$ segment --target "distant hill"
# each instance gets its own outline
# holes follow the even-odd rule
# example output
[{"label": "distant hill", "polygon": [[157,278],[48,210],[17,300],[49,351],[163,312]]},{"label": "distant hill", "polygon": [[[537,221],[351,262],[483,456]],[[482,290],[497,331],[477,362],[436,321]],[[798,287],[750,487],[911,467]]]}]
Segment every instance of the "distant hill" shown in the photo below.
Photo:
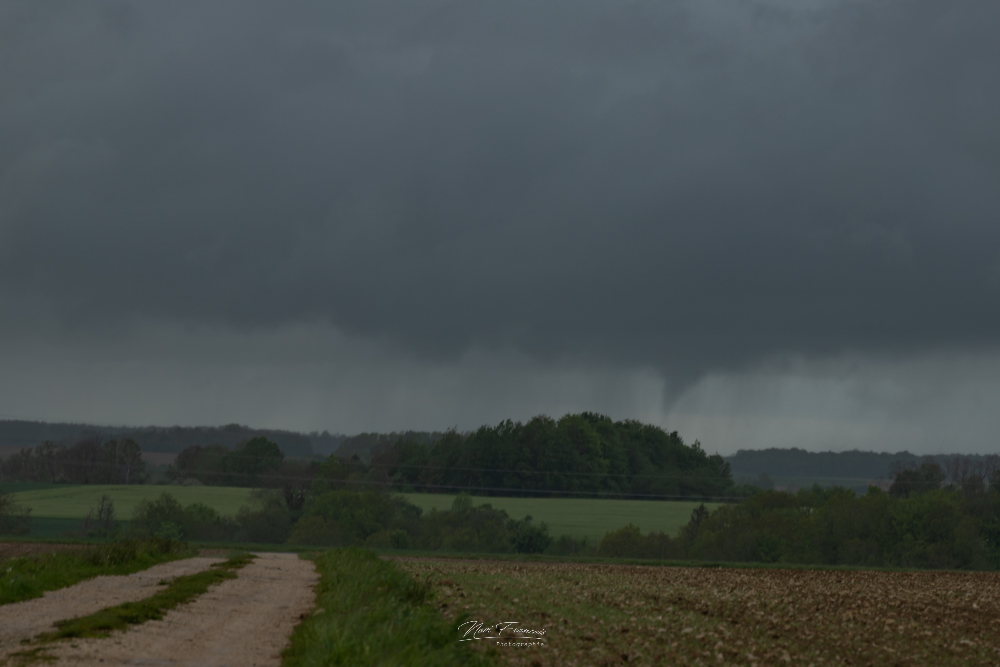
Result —
[{"label": "distant hill", "polygon": [[742,450],[727,458],[734,475],[754,475],[765,473],[773,477],[824,477],[884,479],[889,477],[896,466],[918,466],[922,458],[906,451],[894,454],[856,451],[840,452],[810,452],[797,448],[785,449],[771,448],[762,450]]},{"label": "distant hill", "polygon": [[797,448],[783,449],[771,448],[762,450],[740,450],[736,454],[726,458],[735,476],[755,476],[764,473],[772,477],[798,478],[809,477],[816,478],[891,479],[898,470],[917,467],[925,461],[936,462],[949,473],[949,477],[961,477],[963,468],[955,463],[962,461],[972,465],[988,466],[996,456],[950,454],[919,456],[905,451],[896,453],[879,453],[854,450],[843,452],[810,452]]},{"label": "distant hill", "polygon": [[263,436],[278,444],[286,456],[295,457],[324,456],[334,452],[348,436],[334,435],[327,432],[306,434],[280,430],[256,429],[236,424],[219,427],[122,427],[82,424],[3,420],[0,423],[0,446],[6,451],[16,448],[36,446],[46,441],[52,441],[60,445],[70,445],[89,437],[120,438],[128,437],[136,441],[144,451],[175,453],[193,445],[221,444],[231,448],[254,437]]}]

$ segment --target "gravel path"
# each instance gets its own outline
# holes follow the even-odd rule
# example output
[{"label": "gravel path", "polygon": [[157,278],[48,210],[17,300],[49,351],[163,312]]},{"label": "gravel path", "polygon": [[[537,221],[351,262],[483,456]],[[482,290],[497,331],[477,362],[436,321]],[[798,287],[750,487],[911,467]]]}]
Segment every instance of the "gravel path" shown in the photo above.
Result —
[{"label": "gravel path", "polygon": [[214,587],[192,602],[167,613],[162,621],[151,621],[107,638],[66,641],[55,644],[44,654],[57,658],[58,665],[92,665],[106,667],[117,665],[171,666],[182,665],[250,667],[255,666],[280,665],[280,654],[295,626],[303,616],[311,611],[314,601],[314,586],[319,580],[313,564],[292,554],[261,553],[253,562],[238,571],[237,579],[226,581]]},{"label": "gravel path", "polygon": [[0,656],[24,649],[19,640],[29,639],[40,633],[54,629],[53,623],[60,620],[91,614],[104,608],[148,597],[167,586],[159,585],[160,581],[194,573],[207,569],[212,564],[223,560],[218,558],[190,558],[157,565],[141,572],[120,576],[99,576],[59,590],[46,592],[43,597],[0,606]]}]

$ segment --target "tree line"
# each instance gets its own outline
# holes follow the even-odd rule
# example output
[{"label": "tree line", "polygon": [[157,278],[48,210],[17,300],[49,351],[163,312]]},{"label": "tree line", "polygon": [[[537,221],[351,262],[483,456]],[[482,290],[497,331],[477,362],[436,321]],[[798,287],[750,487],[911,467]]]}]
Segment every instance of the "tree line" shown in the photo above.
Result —
[{"label": "tree line", "polygon": [[709,513],[703,506],[694,512],[689,523],[674,537],[660,533],[643,534],[633,525],[608,534],[598,546],[597,553],[603,556],[721,561],[958,569],[1000,569],[1000,471],[994,471],[989,479],[971,475],[961,484],[941,485],[948,475],[938,463],[926,462],[915,468],[898,472],[887,493],[873,486],[863,496],[839,487],[825,489],[818,486],[794,494],[771,491],[758,493],[742,502],[722,506]]},{"label": "tree line", "polygon": [[57,446],[68,446],[87,439],[114,440],[130,439],[138,443],[143,451],[175,453],[194,445],[220,444],[232,448],[255,437],[264,437],[278,444],[287,456],[308,457],[317,453],[328,454],[334,452],[348,437],[325,432],[302,433],[270,429],[254,429],[237,423],[215,427],[122,427],[81,424],[36,422],[19,420],[0,420],[0,447],[34,447],[49,441]]},{"label": "tree line", "polygon": [[19,420],[0,420],[0,448],[33,447],[50,441],[58,446],[67,446],[86,439],[130,439],[136,441],[144,451],[154,452],[177,453],[192,446],[222,445],[232,449],[253,438],[262,437],[278,444],[286,456],[301,458],[329,455],[335,453],[345,459],[357,454],[362,461],[369,462],[373,451],[401,438],[420,441],[431,441],[440,437],[443,433],[414,431],[383,433],[362,433],[352,436],[316,431],[305,433],[274,429],[255,429],[245,425],[235,424],[213,427],[198,426],[192,427],[130,427],[66,423],[53,423]]},{"label": "tree line", "polygon": [[[204,504],[196,503],[184,506],[167,491],[154,501],[143,501],[137,506],[128,528],[129,534],[136,537],[178,540],[295,544],[314,546],[363,546],[371,548],[415,549],[499,553],[541,553],[553,543],[546,525],[534,523],[531,517],[515,520],[504,511],[485,505],[474,507],[468,495],[458,495],[450,510],[425,513],[401,496],[370,491],[318,488],[310,492],[306,503],[298,510],[290,509],[279,492],[263,489],[254,491],[250,503],[240,508],[235,516],[224,516]],[[103,525],[101,535],[108,535],[108,527]]]},{"label": "tree line", "polygon": [[71,446],[59,446],[49,440],[35,447],[25,447],[0,462],[0,480],[59,483],[90,484],[141,484],[146,481],[147,471],[140,446],[133,440],[127,438],[103,440],[99,435],[82,440]]}]

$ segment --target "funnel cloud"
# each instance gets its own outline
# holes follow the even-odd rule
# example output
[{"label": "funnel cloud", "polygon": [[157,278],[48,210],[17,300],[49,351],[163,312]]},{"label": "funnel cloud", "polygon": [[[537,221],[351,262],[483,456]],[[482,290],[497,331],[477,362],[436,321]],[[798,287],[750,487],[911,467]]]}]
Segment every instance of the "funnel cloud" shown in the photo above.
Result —
[{"label": "funnel cloud", "polygon": [[658,423],[723,454],[750,447],[996,452],[1000,374],[1000,80],[999,5],[991,0],[944,4],[927,0],[511,1],[309,2],[19,2],[0,7],[0,323],[0,400],[5,418],[172,424],[245,422],[260,427],[334,431],[469,428],[503,419],[586,410]]}]

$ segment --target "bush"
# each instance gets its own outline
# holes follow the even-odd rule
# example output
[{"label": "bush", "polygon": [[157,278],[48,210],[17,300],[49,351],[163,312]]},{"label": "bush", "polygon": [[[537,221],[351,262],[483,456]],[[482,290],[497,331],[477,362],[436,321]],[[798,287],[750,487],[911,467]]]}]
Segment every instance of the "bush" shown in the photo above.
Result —
[{"label": "bush", "polygon": [[431,512],[419,523],[418,547],[422,549],[496,553],[508,553],[513,551],[511,527],[514,523],[505,511],[493,509],[491,505],[485,504],[480,506],[459,511]]},{"label": "bush", "polygon": [[319,515],[314,515],[301,518],[293,527],[288,542],[292,544],[319,546],[332,546],[344,544],[345,539],[343,534]]},{"label": "bush", "polygon": [[640,529],[635,525],[631,523],[616,531],[608,531],[598,546],[598,555],[608,557],[620,557],[641,558],[645,557],[645,542]]},{"label": "bush", "polygon": [[548,535],[547,525],[543,522],[539,525],[532,524],[532,516],[526,516],[522,521],[514,522],[511,527],[513,549],[518,553],[532,554],[544,552],[552,544],[552,538]]},{"label": "bush", "polygon": [[202,503],[196,503],[183,507],[175,497],[165,491],[156,501],[140,501],[134,511],[129,531],[133,536],[145,538],[154,538],[170,540],[204,540],[235,541],[238,536],[238,527],[232,519],[223,518],[212,508]]},{"label": "bush", "polygon": [[416,533],[421,510],[403,498],[370,492],[358,492],[342,490],[327,491],[306,501],[301,522],[310,521],[300,529],[296,526],[292,533],[292,540],[297,543],[320,544],[331,544],[345,546],[364,544],[369,537],[382,531],[401,530],[408,533]]},{"label": "bush", "polygon": [[400,549],[411,548],[503,553],[541,553],[549,547],[552,541],[545,524],[533,524],[530,516],[520,521],[512,520],[505,511],[493,509],[489,504],[473,507],[470,496],[461,494],[456,498],[450,511],[441,512],[433,510],[426,516],[404,498],[369,492],[337,490],[323,492],[312,497],[306,502],[302,518],[290,530],[289,542],[298,544],[371,547]]},{"label": "bush", "polygon": [[680,544],[664,533],[657,533],[651,532],[643,537],[640,528],[630,523],[617,531],[611,531],[607,533],[600,543],[597,550],[598,555],[607,557],[632,558],[671,559],[683,557],[683,550]]},{"label": "bush", "polygon": [[251,506],[242,506],[236,516],[236,523],[239,527],[241,536],[245,541],[265,543],[284,543],[290,536],[292,523],[290,515],[284,499],[279,491],[252,491],[251,498]]}]

